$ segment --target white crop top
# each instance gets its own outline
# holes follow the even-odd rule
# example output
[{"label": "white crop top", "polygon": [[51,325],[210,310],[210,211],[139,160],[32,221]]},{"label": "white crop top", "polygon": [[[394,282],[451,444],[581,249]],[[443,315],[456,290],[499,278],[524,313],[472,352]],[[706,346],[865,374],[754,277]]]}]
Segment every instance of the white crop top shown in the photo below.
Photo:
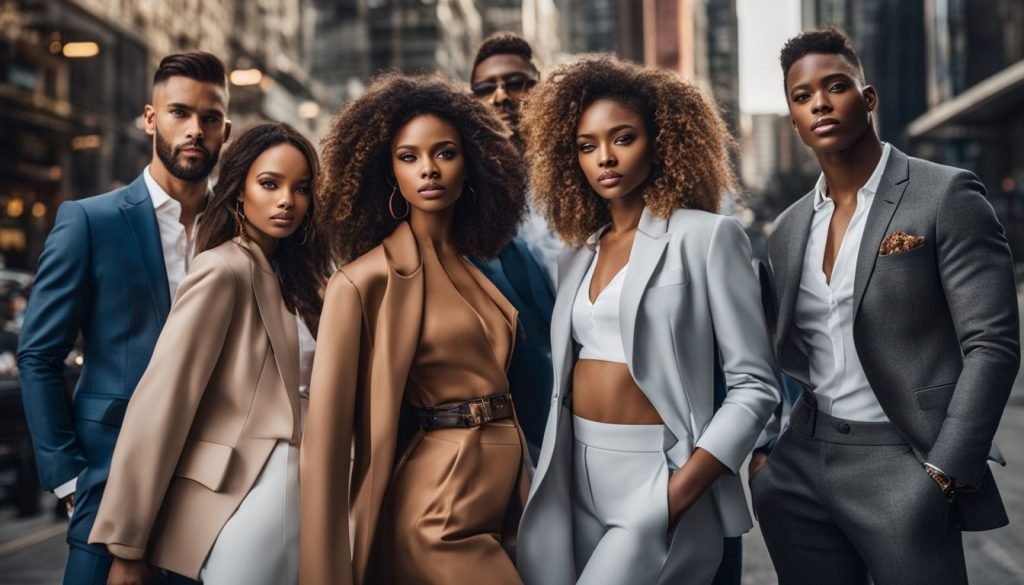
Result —
[{"label": "white crop top", "polygon": [[617,363],[626,363],[620,328],[619,311],[622,289],[628,267],[628,262],[599,294],[593,304],[589,301],[589,293],[600,251],[599,247],[597,252],[578,290],[572,309],[572,328],[574,340],[581,345],[579,359],[589,359]]}]

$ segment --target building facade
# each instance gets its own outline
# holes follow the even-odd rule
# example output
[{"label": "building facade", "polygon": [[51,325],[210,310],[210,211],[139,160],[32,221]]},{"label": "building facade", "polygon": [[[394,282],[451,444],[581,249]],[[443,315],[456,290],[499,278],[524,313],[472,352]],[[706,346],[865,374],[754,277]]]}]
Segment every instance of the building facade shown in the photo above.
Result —
[{"label": "building facade", "polygon": [[58,207],[66,199],[100,193],[131,179],[151,152],[148,139],[137,122],[148,97],[147,78],[150,73],[147,46],[133,33],[71,2],[15,1],[0,2],[0,265],[8,268],[33,269]]},{"label": "building facade", "polygon": [[926,0],[925,7],[928,109],[909,124],[907,131],[914,153],[932,160],[973,170],[987,187],[989,198],[1006,228],[1015,257],[1024,255],[1024,107],[1024,8],[1024,3],[1017,0]]}]

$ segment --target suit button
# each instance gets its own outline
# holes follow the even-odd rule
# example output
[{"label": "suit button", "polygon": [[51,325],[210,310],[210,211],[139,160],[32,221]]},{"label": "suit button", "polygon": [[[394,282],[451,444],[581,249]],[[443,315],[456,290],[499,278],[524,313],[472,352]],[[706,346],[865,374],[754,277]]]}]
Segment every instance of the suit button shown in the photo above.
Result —
[{"label": "suit button", "polygon": [[850,432],[851,428],[849,424],[845,422],[843,422],[838,425],[838,431],[843,434],[847,434]]}]

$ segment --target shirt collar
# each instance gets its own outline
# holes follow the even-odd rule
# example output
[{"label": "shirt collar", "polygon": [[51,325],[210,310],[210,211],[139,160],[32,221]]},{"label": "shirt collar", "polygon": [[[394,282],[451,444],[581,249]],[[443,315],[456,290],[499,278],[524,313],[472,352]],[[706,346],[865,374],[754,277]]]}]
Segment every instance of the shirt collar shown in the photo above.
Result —
[{"label": "shirt collar", "polygon": [[[892,149],[890,143],[883,143],[883,149],[879,160],[872,174],[864,185],[858,191],[858,195],[869,195],[873,196],[877,191],[881,181],[890,154]],[[826,204],[832,200],[827,196],[828,188],[824,173],[821,173],[815,186],[814,207],[816,211],[821,209]]]},{"label": "shirt collar", "polygon": [[143,172],[144,180],[152,202],[154,209],[159,209],[169,202],[173,202],[177,203],[157,182],[153,177],[150,170],[150,166],[147,165]]},{"label": "shirt collar", "polygon": [[[144,181],[147,187],[154,209],[162,211],[166,208],[175,212],[175,217],[180,217],[181,209],[180,203],[169,195],[157,182],[152,175],[148,164],[144,170],[143,175]],[[196,214],[196,220],[203,216],[205,209]],[[208,184],[206,195],[209,198],[211,190]]]}]

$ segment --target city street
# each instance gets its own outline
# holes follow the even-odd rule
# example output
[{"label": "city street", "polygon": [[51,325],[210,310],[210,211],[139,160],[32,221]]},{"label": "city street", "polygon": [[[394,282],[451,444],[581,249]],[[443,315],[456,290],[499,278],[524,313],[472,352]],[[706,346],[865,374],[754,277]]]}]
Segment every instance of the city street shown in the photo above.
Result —
[{"label": "city street", "polygon": [[[134,408],[148,417],[121,441],[145,446],[150,428],[180,427],[189,437],[219,444],[189,447],[202,470],[180,469],[181,476],[212,485],[205,476],[207,451],[217,464],[219,486],[244,473],[221,429],[246,428],[246,437],[275,437],[278,377],[287,391],[310,386],[309,336],[302,335],[294,365],[259,359],[262,322],[277,358],[294,348],[281,326],[265,320],[266,290],[317,329],[305,308],[332,270],[420,221],[423,213],[458,219],[434,243],[451,241],[467,257],[503,249],[482,271],[492,281],[457,285],[459,312],[497,293],[519,316],[507,357],[508,390],[514,397],[551,385],[549,324],[561,318],[541,267],[556,284],[556,257],[614,216],[600,266],[595,258],[589,275],[623,273],[626,292],[665,287],[666,314],[705,317],[707,300],[722,291],[704,284],[712,247],[675,236],[682,221],[661,222],[664,278],[638,279],[619,263],[648,220],[705,208],[739,220],[757,259],[767,260],[767,240],[783,241],[790,226],[779,216],[815,183],[815,218],[830,222],[822,267],[828,276],[812,321],[848,326],[842,297],[855,279],[833,256],[850,222],[856,242],[876,232],[889,279],[872,297],[891,310],[877,332],[948,317],[893,269],[929,269],[933,252],[945,273],[977,248],[964,236],[981,220],[971,201],[980,187],[1016,260],[1018,304],[1024,314],[1024,0],[0,0],[0,585],[61,584],[68,548],[67,519],[53,493],[40,493],[34,461],[74,457],[70,443],[89,445],[89,459],[106,458],[146,364],[210,361],[208,380],[174,366],[146,377],[204,398],[189,422],[155,403]],[[1009,465],[992,468],[1010,517],[1010,526],[963,536],[971,585],[1024,585],[1024,373],[1018,374],[995,440]],[[239,262],[270,260],[277,283],[238,287],[233,312],[202,306],[230,323],[220,336],[205,322],[187,323],[189,310],[168,312],[194,260],[232,234],[263,250]],[[379,386],[402,385],[403,365],[379,361],[381,342],[342,344],[345,356],[361,366],[358,380],[370,387],[357,425],[378,424]],[[624,409],[619,394],[598,402],[609,413],[647,407],[669,419],[707,402],[669,384],[647,383],[672,399],[653,398]],[[396,156],[397,139],[417,132],[426,115],[453,135],[454,154]],[[777,577],[758,525],[743,538],[742,585],[776,585]],[[428,310],[419,322],[381,317],[391,302],[364,314],[369,322],[401,322],[404,331],[436,323],[439,333],[460,340],[480,328],[449,317],[449,307]],[[942,414],[949,386],[906,382],[906,408]],[[712,362],[652,362],[643,354],[609,358],[642,380],[636,369],[694,371]],[[688,331],[658,314],[635,337],[671,331],[672,343],[684,348]],[[984,302],[984,262],[961,261],[971,292]],[[440,208],[414,203],[435,189],[412,178],[428,176],[450,189]],[[160,330],[199,331],[184,341],[156,344]],[[203,279],[196,295],[223,300],[218,280]],[[528,439],[530,407],[548,402],[515,398]],[[877,200],[855,223],[848,202]],[[270,201],[292,210],[253,222]],[[78,519],[95,517],[97,498],[84,497]],[[371,482],[373,502],[395,482]],[[138,493],[109,491],[122,508]],[[705,249],[698,274],[689,253]],[[938,366],[956,362],[954,344]],[[876,517],[887,526],[894,521],[884,509]],[[375,462],[380,449],[355,458]]]},{"label": "city street", "polygon": [[[972,585],[1006,585],[1024,583],[1024,476],[1024,463],[1013,446],[1024,444],[1024,376],[1019,375],[996,439],[1010,463],[1007,468],[995,467],[994,473],[1010,515],[1011,525],[998,530],[981,533],[967,533],[965,537],[968,565]],[[46,513],[33,519],[19,520],[13,518],[13,509],[0,509],[0,585],[55,585],[60,583],[66,552],[63,523],[52,520],[50,496],[44,496]],[[776,582],[774,572],[759,532],[755,529],[744,540],[744,558],[743,585],[771,585]]]}]

